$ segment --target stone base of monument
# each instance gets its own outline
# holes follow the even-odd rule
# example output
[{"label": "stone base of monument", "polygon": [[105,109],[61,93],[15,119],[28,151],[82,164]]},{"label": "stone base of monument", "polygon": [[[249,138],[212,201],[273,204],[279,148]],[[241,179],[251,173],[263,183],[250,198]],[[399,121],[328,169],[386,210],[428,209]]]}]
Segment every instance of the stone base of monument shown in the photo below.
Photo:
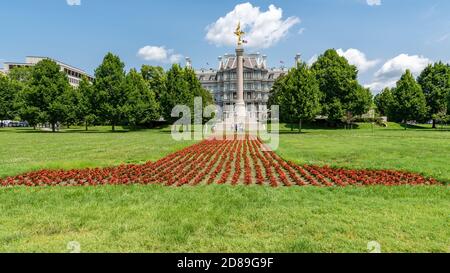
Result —
[{"label": "stone base of monument", "polygon": [[233,132],[237,133],[248,132],[255,132],[265,130],[265,126],[261,123],[255,118],[247,115],[245,104],[244,102],[237,102],[234,108],[234,112],[229,113],[229,118],[226,118],[223,122],[217,123],[214,128],[216,132],[228,132],[232,133]]},{"label": "stone base of monument", "polygon": [[217,123],[214,127],[214,131],[217,132],[239,133],[246,132],[253,132],[262,131],[266,129],[265,125],[259,122],[254,118],[249,118],[248,116],[242,117],[234,115],[234,117],[226,119],[222,122]]}]

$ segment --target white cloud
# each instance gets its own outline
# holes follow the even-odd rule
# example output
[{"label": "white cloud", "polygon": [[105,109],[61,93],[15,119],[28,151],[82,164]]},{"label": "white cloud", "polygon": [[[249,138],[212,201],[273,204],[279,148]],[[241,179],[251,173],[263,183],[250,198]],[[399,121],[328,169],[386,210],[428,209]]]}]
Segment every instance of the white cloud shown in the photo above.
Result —
[{"label": "white cloud", "polygon": [[71,6],[80,6],[81,4],[81,0],[66,0],[67,4]]},{"label": "white cloud", "polygon": [[346,58],[350,64],[355,65],[358,69],[362,73],[373,67],[379,63],[379,60],[369,60],[367,59],[365,54],[357,49],[356,49],[351,48],[346,51],[339,49],[337,51],[338,54]]},{"label": "white cloud", "polygon": [[300,28],[298,32],[299,35],[301,35],[305,32],[306,28]]},{"label": "white cloud", "polygon": [[183,56],[183,55],[179,54],[175,54],[173,50],[171,49],[167,49],[163,46],[146,46],[138,50],[137,55],[141,58],[147,61],[153,61],[165,63],[176,63],[180,62]]},{"label": "white cloud", "polygon": [[431,60],[422,56],[416,55],[401,54],[389,60],[374,74],[374,80],[371,84],[365,85],[375,91],[379,91],[386,87],[393,87],[399,79],[404,72],[408,69],[412,72],[414,76],[418,76],[426,66],[432,62]]},{"label": "white cloud", "polygon": [[172,54],[174,55],[170,55],[169,60],[170,63],[178,63],[182,60],[183,56],[184,55],[178,54]]},{"label": "white cloud", "polygon": [[382,4],[381,1],[382,0],[367,0],[367,4],[370,6],[378,6]]},{"label": "white cloud", "polygon": [[438,37],[440,38],[435,41],[437,42],[443,42],[450,38],[450,33],[446,33],[448,34],[445,34],[440,37]]},{"label": "white cloud", "polygon": [[267,11],[261,11],[259,7],[254,6],[249,3],[243,3],[235,6],[234,10],[230,12],[223,17],[221,17],[215,22],[206,27],[207,30],[206,39],[210,42],[219,46],[223,45],[232,46],[236,45],[236,38],[234,33],[237,23],[241,21],[241,27],[246,33],[245,38],[248,42],[248,47],[259,48],[267,48],[273,46],[286,36],[291,28],[300,22],[299,17],[290,17],[283,20],[283,10],[271,4]]}]

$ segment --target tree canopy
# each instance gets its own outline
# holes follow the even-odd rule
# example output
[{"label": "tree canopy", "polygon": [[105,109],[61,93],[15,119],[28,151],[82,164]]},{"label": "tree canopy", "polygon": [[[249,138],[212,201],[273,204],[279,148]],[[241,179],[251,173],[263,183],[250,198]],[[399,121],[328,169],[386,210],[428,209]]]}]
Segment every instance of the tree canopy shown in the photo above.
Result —
[{"label": "tree canopy", "polygon": [[427,66],[423,71],[418,78],[418,82],[420,85],[425,95],[426,100],[428,107],[427,118],[433,119],[433,128],[436,128],[436,120],[435,116],[447,112],[447,99],[450,92],[450,66],[441,62],[438,62],[434,64]]},{"label": "tree canopy", "polygon": [[129,124],[133,126],[136,126],[140,124],[144,124],[156,120],[160,117],[159,104],[157,103],[154,91],[150,87],[147,81],[145,81],[141,74],[132,68],[126,76],[125,83],[125,92],[127,95],[127,100],[124,106],[124,114]]},{"label": "tree canopy", "polygon": [[402,76],[392,91],[393,101],[390,112],[392,113],[392,117],[397,121],[401,121],[405,122],[413,120],[420,120],[426,117],[427,113],[427,108],[425,96],[420,85],[416,81],[410,70],[407,70]]},{"label": "tree canopy", "polygon": [[374,97],[374,101],[377,108],[379,114],[386,116],[390,116],[390,110],[394,100],[392,93],[392,90],[389,88],[385,88],[385,89]]},{"label": "tree canopy", "polygon": [[357,79],[358,73],[356,66],[349,64],[346,58],[341,56],[333,49],[329,49],[323,53],[311,67],[314,72],[319,83],[319,88],[324,95],[321,101],[323,108],[323,114],[327,116],[330,121],[337,121],[342,119],[345,114],[360,115],[368,111],[372,103],[372,99],[370,91],[364,88],[359,84]]},{"label": "tree canopy", "polygon": [[123,117],[123,108],[127,101],[126,87],[124,89],[125,77],[124,64],[118,56],[108,53],[104,58],[102,63],[95,71],[95,75],[94,88],[98,95],[99,101],[99,116],[102,120],[110,123],[114,132],[115,130],[115,126],[121,122]]},{"label": "tree canopy", "polygon": [[0,120],[13,119],[16,115],[15,102],[16,94],[20,91],[22,87],[20,83],[14,80],[0,74]]},{"label": "tree canopy", "polygon": [[279,86],[280,90],[277,92],[275,100],[280,106],[280,111],[285,114],[282,116],[292,123],[295,122],[299,122],[299,130],[301,130],[302,121],[309,121],[314,119],[321,111],[320,102],[322,95],[319,88],[319,84],[314,74],[305,63],[299,63],[296,68],[289,71],[285,78],[278,82],[276,87]]},{"label": "tree canopy", "polygon": [[66,119],[67,109],[67,105],[63,95],[70,91],[71,87],[65,73],[60,71],[60,67],[52,60],[45,59],[41,61],[33,67],[29,80],[29,84],[24,88],[19,96],[20,114],[22,117],[26,117],[30,124],[34,125],[38,122],[44,123],[49,122],[52,127],[52,131],[55,131],[57,123],[62,122]]}]

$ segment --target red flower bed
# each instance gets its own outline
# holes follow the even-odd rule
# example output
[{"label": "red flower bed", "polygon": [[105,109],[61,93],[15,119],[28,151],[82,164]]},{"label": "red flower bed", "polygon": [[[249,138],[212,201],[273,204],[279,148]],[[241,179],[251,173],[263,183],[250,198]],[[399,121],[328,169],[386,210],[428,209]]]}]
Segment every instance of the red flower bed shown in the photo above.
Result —
[{"label": "red flower bed", "polygon": [[406,185],[431,185],[440,184],[435,179],[427,178],[417,174],[400,171],[384,170],[354,170],[306,165],[300,166],[291,162],[287,162],[273,152],[262,149],[264,145],[260,139],[249,136],[243,138],[235,138],[231,140],[224,140],[210,139],[191,146],[168,156],[154,163],[150,162],[143,164],[122,165],[115,167],[78,170],[45,170],[32,172],[17,176],[0,179],[0,186],[82,186],[105,185],[152,184],[160,184],[170,186],[177,186],[207,184],[221,184],[268,185],[273,187],[284,186],[312,186],[331,187],[383,185],[389,186]]}]

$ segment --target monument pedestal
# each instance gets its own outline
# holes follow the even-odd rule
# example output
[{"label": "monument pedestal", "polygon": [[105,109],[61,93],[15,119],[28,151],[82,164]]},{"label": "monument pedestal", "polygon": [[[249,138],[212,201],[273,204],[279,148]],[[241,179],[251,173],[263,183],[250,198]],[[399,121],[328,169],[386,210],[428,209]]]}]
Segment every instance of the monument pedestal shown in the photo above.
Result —
[{"label": "monument pedestal", "polygon": [[235,112],[236,122],[241,123],[246,121],[247,114],[246,111],[245,102],[237,102],[235,105]]},{"label": "monument pedestal", "polygon": [[241,38],[244,33],[240,29],[240,24],[238,24],[238,27],[235,33],[238,37],[238,45],[236,49],[236,62],[237,94],[237,98],[236,102],[234,106],[234,112],[231,112],[228,118],[224,119],[222,122],[216,125],[216,131],[236,132],[240,132],[257,131],[263,129],[260,125],[256,118],[251,115],[247,115],[246,105],[244,99],[244,49],[242,45],[243,41],[242,42]]}]

